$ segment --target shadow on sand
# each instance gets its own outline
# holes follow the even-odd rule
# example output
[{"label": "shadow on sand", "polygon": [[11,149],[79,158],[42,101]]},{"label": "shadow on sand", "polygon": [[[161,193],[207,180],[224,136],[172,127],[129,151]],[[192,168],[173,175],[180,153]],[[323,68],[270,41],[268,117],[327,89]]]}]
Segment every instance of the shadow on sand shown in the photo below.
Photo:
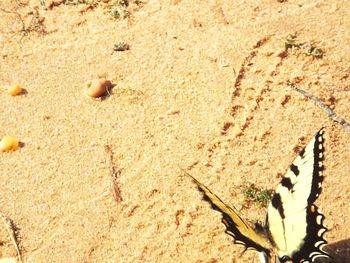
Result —
[{"label": "shadow on sand", "polygon": [[350,239],[345,239],[328,245],[324,247],[324,251],[325,251],[330,254],[333,258],[334,259],[320,259],[315,262],[324,263],[349,263],[350,261]]}]

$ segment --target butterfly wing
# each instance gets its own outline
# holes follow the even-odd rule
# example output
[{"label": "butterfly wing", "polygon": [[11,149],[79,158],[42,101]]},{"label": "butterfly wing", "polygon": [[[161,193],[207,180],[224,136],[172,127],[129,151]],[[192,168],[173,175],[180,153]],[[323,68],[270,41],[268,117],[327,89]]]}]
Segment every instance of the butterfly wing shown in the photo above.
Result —
[{"label": "butterfly wing", "polygon": [[324,156],[324,131],[322,128],[303,150],[299,154],[290,167],[287,173],[278,186],[269,206],[268,211],[267,220],[270,236],[277,248],[279,257],[282,258],[290,259],[294,262],[311,262],[318,257],[328,257],[330,256],[321,249],[326,242],[323,236],[327,229],[323,225],[324,216],[319,212],[317,207],[313,204],[320,194],[322,189],[321,185],[323,180],[323,173],[324,168],[323,164]]},{"label": "butterfly wing", "polygon": [[270,244],[268,240],[264,234],[256,231],[251,227],[240,217],[235,209],[230,207],[223,202],[220,198],[213,193],[205,186],[191,176],[198,187],[198,188],[203,195],[203,199],[211,204],[211,207],[215,210],[219,211],[222,215],[222,221],[226,228],[226,233],[230,235],[234,238],[234,243],[239,244],[245,246],[245,250],[252,249],[263,253],[259,253],[265,255],[266,261],[270,255]]}]

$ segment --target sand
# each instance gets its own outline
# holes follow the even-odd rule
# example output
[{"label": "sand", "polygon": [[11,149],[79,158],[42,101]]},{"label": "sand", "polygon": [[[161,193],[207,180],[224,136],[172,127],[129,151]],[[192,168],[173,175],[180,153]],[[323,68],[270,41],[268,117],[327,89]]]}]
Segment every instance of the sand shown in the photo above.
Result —
[{"label": "sand", "polygon": [[[347,1],[253,1],[194,1],[186,0],[130,2],[130,6],[117,19],[109,14],[117,4],[110,1],[70,5],[57,1],[22,0],[14,1],[0,2],[0,138],[6,135],[16,136],[23,144],[18,151],[0,154],[0,212],[14,223],[23,262],[253,262],[259,262],[256,254],[250,251],[239,257],[243,247],[233,244],[231,237],[225,234],[219,215],[204,202],[190,179],[180,169],[185,170],[207,185],[224,200],[238,209],[244,218],[252,221],[264,219],[266,208],[247,199],[244,193],[252,182],[258,189],[274,189],[298,152],[322,126],[326,127],[326,168],[322,194],[316,203],[326,217],[328,248],[340,263],[350,257],[350,216],[348,200],[350,195],[350,133],[341,125],[329,119],[322,109],[287,85],[289,81],[317,97],[344,119],[350,120],[349,102],[350,96],[350,9]],[[115,85],[110,95],[102,99],[92,99],[84,94],[84,83],[98,77],[106,77]],[[301,43],[309,43],[323,50],[323,58],[316,58],[296,46],[286,51],[284,45],[286,37],[291,34]],[[16,253],[4,224],[0,224],[0,258],[14,258]],[[14,98],[7,93],[7,86],[17,83],[27,92]],[[129,50],[115,52],[114,45],[125,43],[130,46]],[[114,189],[120,191],[118,200],[111,189],[111,172],[114,177]],[[108,144],[113,153],[111,164],[104,146]]]}]

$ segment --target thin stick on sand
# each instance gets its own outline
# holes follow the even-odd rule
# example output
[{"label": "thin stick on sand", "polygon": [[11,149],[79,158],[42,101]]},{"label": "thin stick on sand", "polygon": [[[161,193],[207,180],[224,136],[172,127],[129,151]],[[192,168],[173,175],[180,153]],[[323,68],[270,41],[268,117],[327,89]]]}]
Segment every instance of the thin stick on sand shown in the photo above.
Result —
[{"label": "thin stick on sand", "polygon": [[113,160],[113,153],[111,148],[110,145],[105,145],[105,151],[107,154],[109,166],[109,170],[111,181],[111,186],[112,192],[116,201],[119,202],[120,202],[124,199],[122,199],[120,187],[119,187],[117,179],[118,179],[118,175],[120,175],[121,171],[114,165]]},{"label": "thin stick on sand", "polygon": [[320,100],[320,99],[304,90],[303,90],[299,88],[293,84],[292,83],[288,83],[288,87],[300,93],[305,96],[311,100],[326,113],[329,118],[334,121],[340,124],[346,129],[350,132],[350,123],[348,122],[343,118],[339,116],[331,109]]},{"label": "thin stick on sand", "polygon": [[16,234],[15,227],[13,224],[12,220],[6,217],[0,212],[0,216],[10,237],[16,250],[19,262],[22,262],[21,254],[19,248]]}]

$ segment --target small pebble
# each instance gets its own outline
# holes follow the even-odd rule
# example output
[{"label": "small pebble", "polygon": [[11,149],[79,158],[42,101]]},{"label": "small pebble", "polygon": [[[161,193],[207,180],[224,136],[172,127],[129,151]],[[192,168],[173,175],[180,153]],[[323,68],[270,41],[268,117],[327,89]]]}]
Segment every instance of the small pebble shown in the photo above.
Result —
[{"label": "small pebble", "polygon": [[24,92],[23,91],[22,87],[18,84],[12,86],[8,89],[8,93],[12,96],[15,96],[20,95]]},{"label": "small pebble", "polygon": [[19,147],[19,140],[16,138],[12,136],[7,135],[5,136],[4,136],[0,142],[0,152],[8,152],[17,150]]},{"label": "small pebble", "polygon": [[95,79],[86,83],[85,90],[87,95],[91,97],[96,98],[100,97],[106,94],[106,92],[110,90],[112,87],[112,82],[104,78],[98,78],[100,79]]}]

